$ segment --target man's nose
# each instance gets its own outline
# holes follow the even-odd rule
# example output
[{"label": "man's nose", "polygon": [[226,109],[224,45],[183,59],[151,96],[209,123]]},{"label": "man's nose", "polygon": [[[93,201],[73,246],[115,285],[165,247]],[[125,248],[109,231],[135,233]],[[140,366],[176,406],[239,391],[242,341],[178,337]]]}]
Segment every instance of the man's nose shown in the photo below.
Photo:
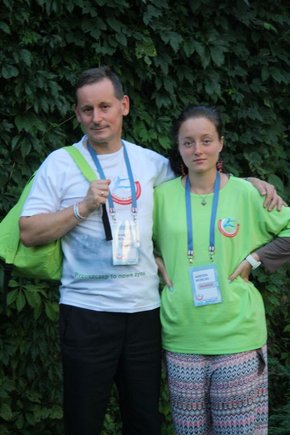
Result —
[{"label": "man's nose", "polygon": [[93,122],[97,124],[101,121],[101,114],[100,110],[96,109],[94,109],[93,114]]}]

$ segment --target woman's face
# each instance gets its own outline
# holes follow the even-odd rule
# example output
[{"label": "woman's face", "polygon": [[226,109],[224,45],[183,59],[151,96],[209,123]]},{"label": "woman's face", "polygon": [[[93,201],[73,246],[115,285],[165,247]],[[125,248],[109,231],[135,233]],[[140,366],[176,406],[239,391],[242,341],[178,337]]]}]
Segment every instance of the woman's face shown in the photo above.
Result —
[{"label": "woman's face", "polygon": [[178,139],[178,148],[184,163],[190,172],[195,173],[204,173],[210,171],[216,170],[216,164],[220,153],[223,147],[223,138],[219,138],[217,130],[213,122],[205,117],[200,117],[196,118],[190,118],[183,122],[179,130]]}]

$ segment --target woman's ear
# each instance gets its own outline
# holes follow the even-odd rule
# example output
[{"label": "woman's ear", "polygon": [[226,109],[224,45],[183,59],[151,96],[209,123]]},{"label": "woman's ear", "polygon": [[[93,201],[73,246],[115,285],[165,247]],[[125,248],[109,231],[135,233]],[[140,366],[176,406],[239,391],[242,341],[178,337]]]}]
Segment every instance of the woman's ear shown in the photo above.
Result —
[{"label": "woman's ear", "polygon": [[223,149],[224,145],[224,136],[221,136],[220,141],[220,151],[219,149],[220,153]]}]

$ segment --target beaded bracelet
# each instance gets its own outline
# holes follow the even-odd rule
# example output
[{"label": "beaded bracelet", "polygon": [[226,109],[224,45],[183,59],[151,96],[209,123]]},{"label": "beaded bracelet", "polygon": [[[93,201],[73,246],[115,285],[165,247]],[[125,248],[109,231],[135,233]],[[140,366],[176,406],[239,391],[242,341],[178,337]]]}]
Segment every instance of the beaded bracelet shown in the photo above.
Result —
[{"label": "beaded bracelet", "polygon": [[73,209],[74,215],[77,221],[79,222],[85,219],[85,217],[81,216],[79,212],[78,204],[74,204],[73,207]]}]

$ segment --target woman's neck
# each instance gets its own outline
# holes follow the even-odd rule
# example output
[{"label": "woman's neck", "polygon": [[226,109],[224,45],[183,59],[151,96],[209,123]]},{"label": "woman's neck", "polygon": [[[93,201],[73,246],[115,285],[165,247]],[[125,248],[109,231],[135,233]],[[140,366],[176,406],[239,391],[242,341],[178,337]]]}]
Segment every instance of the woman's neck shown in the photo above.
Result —
[{"label": "woman's neck", "polygon": [[189,172],[189,175],[188,173],[191,188],[191,192],[197,194],[202,194],[204,195],[210,193],[214,191],[214,186],[216,178],[216,171],[212,171],[209,173],[193,173]]}]

